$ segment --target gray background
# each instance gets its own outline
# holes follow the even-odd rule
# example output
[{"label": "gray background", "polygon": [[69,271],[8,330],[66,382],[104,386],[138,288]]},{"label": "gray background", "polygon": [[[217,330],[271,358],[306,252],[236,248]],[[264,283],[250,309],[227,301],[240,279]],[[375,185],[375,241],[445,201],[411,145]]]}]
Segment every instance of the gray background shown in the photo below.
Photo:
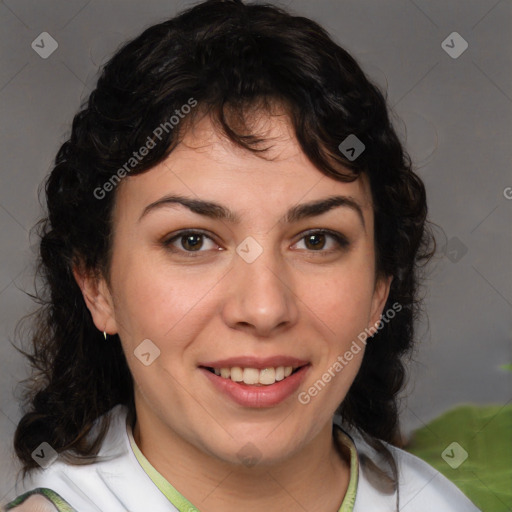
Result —
[{"label": "gray background", "polygon": [[[512,1],[469,0],[445,1],[379,0],[315,1],[280,1],[280,5],[321,22],[359,61],[368,74],[387,91],[389,102],[399,119],[395,122],[427,187],[431,220],[438,225],[439,254],[430,266],[425,286],[427,321],[418,325],[419,343],[403,408],[402,419],[406,433],[458,403],[506,403],[512,399],[511,378],[499,365],[512,362],[511,346],[512,318],[511,232],[512,200],[505,197],[507,187],[512,187],[511,160],[512,105],[511,28]],[[33,307],[21,289],[32,290],[34,239],[29,240],[29,230],[40,215],[36,188],[49,171],[56,152],[69,133],[72,117],[93,86],[98,68],[121,43],[191,3],[166,0],[136,1],[64,1],[6,0],[0,1],[0,113],[1,125],[0,222],[2,237],[0,248],[0,496],[11,495],[14,478],[11,447],[12,436],[20,411],[14,397],[15,385],[26,372],[24,362],[10,345],[16,321]],[[30,46],[42,32],[48,32],[58,43],[58,50],[44,60]],[[440,44],[455,30],[470,44],[467,50],[454,60]]]}]

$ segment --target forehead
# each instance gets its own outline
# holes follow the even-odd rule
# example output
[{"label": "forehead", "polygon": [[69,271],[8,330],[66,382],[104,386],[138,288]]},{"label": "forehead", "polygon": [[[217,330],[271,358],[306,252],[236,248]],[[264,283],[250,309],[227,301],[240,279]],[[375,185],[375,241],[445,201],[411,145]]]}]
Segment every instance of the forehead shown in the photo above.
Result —
[{"label": "forehead", "polygon": [[290,205],[338,194],[342,194],[354,198],[369,215],[372,209],[371,194],[367,177],[363,174],[352,182],[342,182],[324,174],[308,160],[294,134],[290,120],[284,112],[258,114],[251,118],[250,132],[262,141],[255,148],[265,151],[252,152],[233,143],[206,114],[187,127],[181,141],[166,159],[144,173],[125,178],[118,189],[117,208],[141,209],[166,194],[175,193],[201,199],[214,200],[230,206],[232,210],[246,211],[256,207],[261,211],[275,210],[277,214]]},{"label": "forehead", "polygon": [[206,114],[200,117],[188,127],[183,137],[182,143],[176,148],[177,154],[181,152],[188,152],[192,150],[198,153],[206,152],[211,159],[221,160],[225,158],[240,158],[247,161],[256,156],[257,161],[283,161],[297,159],[304,155],[294,135],[292,126],[287,113],[281,108],[275,107],[271,110],[254,111],[245,117],[245,125],[241,126],[240,120],[233,122],[233,129],[239,129],[241,134],[251,136],[256,139],[260,139],[260,143],[254,145],[255,152],[249,151],[233,143],[220,129],[218,122],[214,122],[211,116]]}]

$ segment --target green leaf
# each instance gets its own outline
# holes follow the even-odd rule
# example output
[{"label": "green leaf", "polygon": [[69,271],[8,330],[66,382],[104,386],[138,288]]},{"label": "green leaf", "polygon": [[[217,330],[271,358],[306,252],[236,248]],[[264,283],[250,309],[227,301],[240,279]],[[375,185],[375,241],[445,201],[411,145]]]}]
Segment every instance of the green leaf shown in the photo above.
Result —
[{"label": "green leaf", "polygon": [[[512,508],[512,405],[502,405],[481,407],[466,405],[452,409],[422,428],[414,432],[410,442],[405,449],[424,460],[452,481],[484,512],[510,512]],[[453,442],[458,443],[469,455],[455,470],[443,458],[441,454]],[[454,452],[448,449],[446,458],[453,464]]]}]

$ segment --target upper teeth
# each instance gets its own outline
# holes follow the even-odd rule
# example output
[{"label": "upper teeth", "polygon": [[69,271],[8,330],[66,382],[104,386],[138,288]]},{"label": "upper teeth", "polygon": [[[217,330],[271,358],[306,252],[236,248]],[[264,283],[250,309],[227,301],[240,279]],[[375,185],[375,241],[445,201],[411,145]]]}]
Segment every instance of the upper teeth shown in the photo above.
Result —
[{"label": "upper teeth", "polygon": [[230,368],[214,368],[215,374],[224,378],[229,378],[235,382],[243,382],[250,385],[262,384],[263,385],[270,385],[282,380],[290,375],[293,370],[293,366],[281,366],[275,368],[271,367],[263,369],[234,367]]}]

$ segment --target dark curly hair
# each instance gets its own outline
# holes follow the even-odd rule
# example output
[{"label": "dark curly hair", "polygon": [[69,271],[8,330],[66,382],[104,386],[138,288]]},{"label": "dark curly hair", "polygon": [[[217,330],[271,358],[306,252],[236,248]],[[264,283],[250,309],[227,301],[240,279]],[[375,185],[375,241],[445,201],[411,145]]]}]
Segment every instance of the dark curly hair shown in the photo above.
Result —
[{"label": "dark curly hair", "polygon": [[[424,185],[415,172],[392,126],[383,94],[370,82],[353,58],[316,23],[267,4],[245,4],[239,0],[209,0],[147,30],[118,50],[103,67],[95,89],[74,118],[70,137],[59,149],[53,170],[45,182],[47,216],[38,223],[39,247],[38,284],[35,295],[41,306],[31,318],[31,348],[23,351],[33,367],[33,375],[25,384],[25,413],[16,429],[14,444],[25,473],[37,466],[30,453],[44,440],[72,464],[94,462],[108,426],[108,414],[93,431],[94,421],[119,403],[134,411],[133,381],[117,334],[106,343],[94,324],[72,272],[77,265],[108,278],[111,255],[112,215],[117,193],[99,193],[138,149],[151,142],[153,149],[129,170],[134,175],[147,171],[167,157],[200,113],[211,117],[218,129],[237,145],[264,156],[260,139],[246,124],[251,111],[279,104],[285,108],[302,151],[321,172],[340,181],[353,181],[364,172],[369,179],[374,207],[377,275],[394,276],[386,307],[398,302],[403,309],[374,336],[380,342],[369,342],[359,373],[339,409],[345,423],[354,427],[383,452],[387,452],[381,441],[396,442],[398,434],[397,394],[404,383],[404,357],[413,347],[414,323],[422,305],[417,293],[423,266],[433,253]],[[351,162],[337,147],[351,133],[366,145],[362,154]],[[180,124],[170,130],[168,120],[192,99],[197,105]],[[158,126],[168,126],[156,133]]]}]

